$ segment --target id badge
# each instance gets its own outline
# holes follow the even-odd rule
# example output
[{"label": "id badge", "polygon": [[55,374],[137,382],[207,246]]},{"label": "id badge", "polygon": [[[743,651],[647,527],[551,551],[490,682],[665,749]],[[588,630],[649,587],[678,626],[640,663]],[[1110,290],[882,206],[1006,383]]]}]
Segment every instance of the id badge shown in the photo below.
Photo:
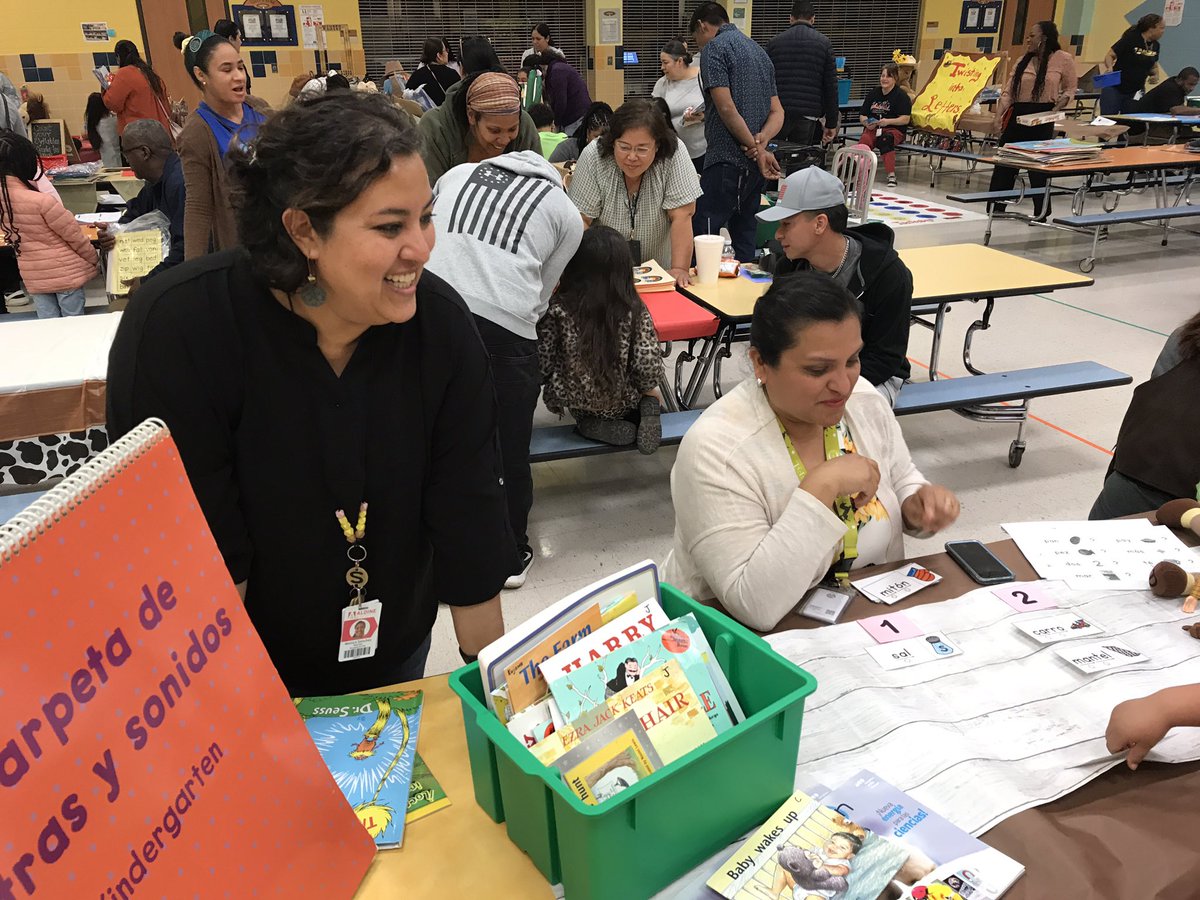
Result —
[{"label": "id badge", "polygon": [[630,238],[628,244],[632,260],[634,266],[641,265],[643,261],[640,240]]},{"label": "id badge", "polygon": [[344,607],[341,616],[341,632],[339,642],[338,661],[342,662],[368,658],[375,654],[378,644],[378,633],[382,604],[378,599]]},{"label": "id badge", "polygon": [[852,598],[854,592],[849,588],[821,584],[807,592],[798,610],[800,615],[829,624],[836,624]]}]

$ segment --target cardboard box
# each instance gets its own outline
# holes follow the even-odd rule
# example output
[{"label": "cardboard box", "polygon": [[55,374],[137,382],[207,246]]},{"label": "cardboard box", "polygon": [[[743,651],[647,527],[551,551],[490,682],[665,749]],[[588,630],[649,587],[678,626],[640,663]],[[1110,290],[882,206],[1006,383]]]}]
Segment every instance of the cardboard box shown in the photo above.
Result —
[{"label": "cardboard box", "polygon": [[1022,125],[1029,126],[1034,126],[1047,123],[1063,121],[1066,117],[1066,113],[1060,110],[1058,111],[1050,111],[1025,115],[1017,117],[1017,122]]},{"label": "cardboard box", "polygon": [[1055,124],[1055,131],[1069,138],[1079,140],[1106,143],[1125,133],[1130,129],[1127,125],[1119,124],[1108,126],[1095,126],[1073,120],[1068,119]]}]

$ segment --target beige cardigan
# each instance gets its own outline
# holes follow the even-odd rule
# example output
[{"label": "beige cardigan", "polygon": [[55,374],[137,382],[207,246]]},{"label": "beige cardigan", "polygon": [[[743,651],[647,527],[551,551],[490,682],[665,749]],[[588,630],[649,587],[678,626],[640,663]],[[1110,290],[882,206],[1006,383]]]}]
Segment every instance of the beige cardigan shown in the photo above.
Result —
[{"label": "beige cardigan", "polygon": [[[184,234],[186,260],[207,254],[211,250],[215,252],[236,246],[238,242],[236,223],[229,197],[229,189],[225,164],[218,154],[218,145],[208,125],[194,110],[188,117],[178,139],[178,151],[181,158],[186,190]],[[265,115],[272,111],[266,102],[254,96],[247,96],[246,102]]]},{"label": "beige cardigan", "polygon": [[[844,522],[812,495],[800,489],[775,416],[762,390],[750,379],[709,407],[685,435],[670,477],[676,520],[673,549],[664,564],[663,579],[699,600],[715,596],[732,616],[753,628],[766,631],[775,626],[829,570],[846,530]],[[877,496],[887,510],[892,532],[885,559],[860,558],[855,566],[904,559],[901,503],[927,482],[914,464],[892,411],[877,390],[860,377],[843,413],[859,453],[878,462],[881,478]]]}]

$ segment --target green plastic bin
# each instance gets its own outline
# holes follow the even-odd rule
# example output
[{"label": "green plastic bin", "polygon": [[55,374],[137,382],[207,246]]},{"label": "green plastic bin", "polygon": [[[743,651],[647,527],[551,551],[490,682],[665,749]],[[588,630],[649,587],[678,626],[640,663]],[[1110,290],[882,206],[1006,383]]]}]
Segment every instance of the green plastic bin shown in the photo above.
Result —
[{"label": "green plastic bin", "polygon": [[649,897],[764,820],[792,793],[805,700],[816,688],[816,678],[776,654],[764,640],[726,616],[692,600],[670,585],[662,584],[661,606],[673,618],[694,612],[748,719],[599,806],[587,806],[567,788],[557,770],[543,767],[487,706],[477,662],[452,673],[449,684],[461,700],[476,800],[495,822],[505,822],[510,839],[528,855],[549,883],[563,883],[568,900],[632,900]]}]

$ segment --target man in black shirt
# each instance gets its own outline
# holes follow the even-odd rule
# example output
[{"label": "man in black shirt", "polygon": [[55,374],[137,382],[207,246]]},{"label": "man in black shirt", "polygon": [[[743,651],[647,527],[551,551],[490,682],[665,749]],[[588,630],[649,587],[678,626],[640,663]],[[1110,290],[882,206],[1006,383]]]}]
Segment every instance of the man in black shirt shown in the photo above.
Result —
[{"label": "man in black shirt", "polygon": [[1186,99],[1194,92],[1200,79],[1200,73],[1195,67],[1185,67],[1173,78],[1166,80],[1145,94],[1139,104],[1138,112],[1157,113],[1184,116],[1200,116],[1200,109],[1187,106]]},{"label": "man in black shirt", "polygon": [[777,90],[785,113],[784,127],[778,135],[780,139],[806,145],[829,142],[836,136],[839,117],[836,65],[830,40],[815,28],[816,7],[813,0],[796,0],[789,17],[790,27],[768,42],[767,52],[775,69]]}]

